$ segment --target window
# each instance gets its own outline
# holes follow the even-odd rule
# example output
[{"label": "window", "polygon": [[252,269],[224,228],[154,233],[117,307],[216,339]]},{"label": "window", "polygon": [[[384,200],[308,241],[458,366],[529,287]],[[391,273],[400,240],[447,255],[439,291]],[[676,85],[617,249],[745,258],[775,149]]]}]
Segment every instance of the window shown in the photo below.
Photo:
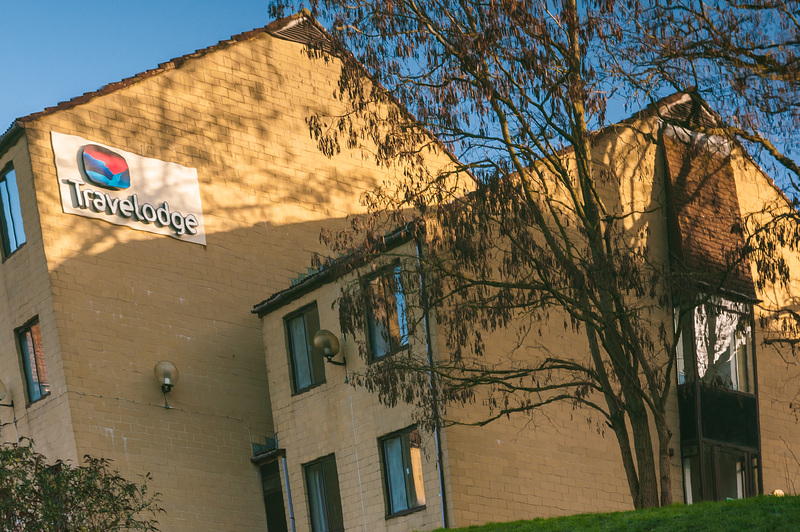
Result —
[{"label": "window", "polygon": [[416,428],[412,427],[385,437],[380,440],[384,477],[384,483],[387,505],[387,515],[391,516],[404,513],[423,507],[425,504],[420,443],[420,434]]},{"label": "window", "polygon": [[19,248],[26,240],[22,222],[21,209],[14,168],[11,167],[0,173],[0,218],[0,228],[2,228],[2,244],[3,258],[7,257]]},{"label": "window", "polygon": [[369,280],[365,284],[367,298],[367,333],[371,356],[373,361],[408,347],[408,329],[406,315],[406,301],[402,285],[401,274],[401,267],[398,265],[387,271],[384,271]]},{"label": "window", "polygon": [[752,336],[750,324],[750,314],[748,306],[719,298],[713,298],[706,303],[695,308],[692,319],[695,339],[695,353],[698,377],[702,383],[716,387],[725,388],[754,394],[752,359]]},{"label": "window", "polygon": [[758,453],[721,444],[704,443],[698,451],[698,445],[689,445],[684,448],[683,466],[685,499],[687,504],[708,500],[720,501],[755,496],[760,492],[759,479]]},{"label": "window", "polygon": [[312,304],[286,317],[285,322],[293,382],[294,392],[298,393],[325,381],[323,354],[313,347],[313,336],[319,329],[319,320],[316,304]]},{"label": "window", "polygon": [[331,532],[344,530],[336,464],[334,455],[329,455],[303,466],[305,477],[311,523],[312,532]]},{"label": "window", "polygon": [[28,399],[30,403],[36,402],[50,393],[50,385],[45,360],[41,334],[38,319],[34,321],[17,331],[27,387]]},{"label": "window", "polygon": [[677,347],[678,394],[684,489],[686,502],[733,499],[756,495],[761,491],[759,463],[760,448],[758,414],[754,368],[755,358],[753,341],[752,306],[712,296],[691,310],[683,319],[681,340]]}]

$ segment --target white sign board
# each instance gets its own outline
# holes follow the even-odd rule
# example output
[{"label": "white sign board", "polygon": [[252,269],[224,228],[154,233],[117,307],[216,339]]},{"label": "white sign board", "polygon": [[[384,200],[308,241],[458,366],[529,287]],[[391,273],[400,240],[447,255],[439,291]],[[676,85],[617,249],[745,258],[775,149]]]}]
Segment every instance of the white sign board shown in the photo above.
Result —
[{"label": "white sign board", "polygon": [[196,169],[141,156],[75,136],[51,132],[63,212],[93,218],[147,232],[167,235],[180,240],[206,245],[201,201]]}]

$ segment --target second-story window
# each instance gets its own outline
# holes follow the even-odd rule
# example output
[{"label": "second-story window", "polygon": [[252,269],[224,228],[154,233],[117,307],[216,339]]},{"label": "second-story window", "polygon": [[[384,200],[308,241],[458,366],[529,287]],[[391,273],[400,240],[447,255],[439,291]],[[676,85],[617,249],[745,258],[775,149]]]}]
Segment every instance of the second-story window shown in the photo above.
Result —
[{"label": "second-story window", "polygon": [[293,392],[298,393],[325,381],[323,355],[313,347],[313,336],[319,329],[319,319],[316,303],[305,307],[285,317],[285,324],[293,383]]},{"label": "second-story window", "polygon": [[698,378],[705,384],[721,388],[726,388],[747,393],[754,393],[752,358],[752,337],[749,306],[718,298],[714,298],[694,309],[692,322],[694,327],[695,351]]},{"label": "second-story window", "polygon": [[382,271],[377,275],[368,279],[365,284],[367,299],[367,314],[366,321],[368,342],[372,360],[378,359],[408,347],[409,339],[406,310],[406,299],[402,284],[401,267],[397,265]]},{"label": "second-story window", "polygon": [[751,320],[752,305],[736,302],[719,297],[711,297],[705,302],[692,309],[684,319],[681,329],[681,339],[677,347],[678,384],[682,385],[697,379],[699,383],[708,387],[738,391],[751,394],[755,393],[753,341]]},{"label": "second-story window", "polygon": [[14,168],[9,166],[0,172],[0,217],[0,228],[2,232],[2,246],[3,258],[7,257],[19,248],[26,240],[22,220],[21,207]]}]

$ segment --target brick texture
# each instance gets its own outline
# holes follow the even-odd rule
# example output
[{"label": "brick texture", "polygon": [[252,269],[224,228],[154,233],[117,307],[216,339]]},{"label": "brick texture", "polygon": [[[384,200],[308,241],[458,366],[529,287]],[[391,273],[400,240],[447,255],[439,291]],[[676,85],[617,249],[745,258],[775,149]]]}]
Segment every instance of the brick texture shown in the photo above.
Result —
[{"label": "brick texture", "polygon": [[[16,167],[28,243],[2,265],[5,288],[0,299],[6,311],[0,318],[0,376],[9,386],[18,409],[19,433],[32,438],[46,455],[74,460],[87,453],[112,459],[126,477],[152,472],[152,489],[161,492],[166,515],[160,520],[165,531],[265,530],[265,514],[257,468],[250,463],[251,445],[274,435],[259,319],[249,312],[263,294],[278,291],[309,266],[312,253],[325,251],[319,240],[320,229],[342,227],[347,214],[361,211],[360,193],[393,176],[356,151],[346,152],[332,160],[320,154],[304,119],[315,112],[336,113],[342,105],[332,98],[339,72],[336,63],[308,59],[301,45],[255,31],[237,40],[68,104],[24,120],[24,136],[1,157],[0,166],[12,159]],[[197,169],[208,245],[196,245],[62,212],[50,131],[74,135],[141,155]],[[51,396],[26,408],[22,392],[22,377],[12,330],[38,314],[51,378]],[[182,377],[168,397],[172,409],[162,409],[164,399],[152,372],[155,363],[166,358],[176,364]],[[15,437],[6,427],[3,439]]]}]

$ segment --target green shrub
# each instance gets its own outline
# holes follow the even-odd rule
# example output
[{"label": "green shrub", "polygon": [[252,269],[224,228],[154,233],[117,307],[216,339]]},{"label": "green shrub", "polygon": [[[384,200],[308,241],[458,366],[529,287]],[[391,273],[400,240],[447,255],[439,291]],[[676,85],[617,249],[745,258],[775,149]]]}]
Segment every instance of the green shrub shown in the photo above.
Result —
[{"label": "green shrub", "polygon": [[70,532],[157,531],[157,515],[164,511],[158,504],[159,493],[151,493],[147,485],[151,478],[149,474],[143,476],[141,484],[128,481],[110,468],[109,460],[84,456],[85,465],[75,466],[61,460],[49,464],[44,456],[34,451],[31,440],[23,440],[18,443],[8,443],[0,446],[0,532]]}]

